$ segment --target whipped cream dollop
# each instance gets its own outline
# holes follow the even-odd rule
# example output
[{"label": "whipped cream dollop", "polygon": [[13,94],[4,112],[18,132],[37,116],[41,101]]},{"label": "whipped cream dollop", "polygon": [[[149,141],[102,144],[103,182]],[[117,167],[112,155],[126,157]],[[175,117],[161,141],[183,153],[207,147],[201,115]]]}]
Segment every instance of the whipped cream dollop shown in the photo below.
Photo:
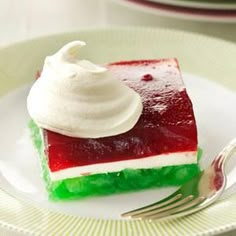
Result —
[{"label": "whipped cream dollop", "polygon": [[107,68],[96,65],[86,60],[79,60],[77,57],[78,52],[85,43],[80,41],[74,41],[69,43],[59,50],[56,54],[46,57],[43,69],[41,75],[32,86],[27,99],[27,107],[30,115],[39,127],[43,128],[65,135],[73,137],[90,138],[97,138],[117,135],[123,133],[132,129],[138,120],[142,112],[142,102],[139,94],[114,77]]}]

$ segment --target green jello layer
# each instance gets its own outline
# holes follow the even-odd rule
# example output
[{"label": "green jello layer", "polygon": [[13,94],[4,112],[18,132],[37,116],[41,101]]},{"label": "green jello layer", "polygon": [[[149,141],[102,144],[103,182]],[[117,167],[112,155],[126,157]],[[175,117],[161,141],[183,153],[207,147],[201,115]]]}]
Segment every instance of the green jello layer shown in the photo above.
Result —
[{"label": "green jello layer", "polygon": [[[50,198],[54,200],[77,199],[89,196],[107,195],[112,194],[145,189],[153,187],[176,186],[181,185],[197,174],[200,170],[198,164],[191,164],[148,169],[124,169],[123,171],[79,177],[57,181],[51,181],[49,174],[49,169],[47,163],[47,158],[42,151],[42,141],[40,135],[39,129],[35,123],[32,120],[29,125],[34,144],[39,153],[41,160],[43,175]],[[201,151],[199,149],[198,158],[199,159],[201,155]]]}]

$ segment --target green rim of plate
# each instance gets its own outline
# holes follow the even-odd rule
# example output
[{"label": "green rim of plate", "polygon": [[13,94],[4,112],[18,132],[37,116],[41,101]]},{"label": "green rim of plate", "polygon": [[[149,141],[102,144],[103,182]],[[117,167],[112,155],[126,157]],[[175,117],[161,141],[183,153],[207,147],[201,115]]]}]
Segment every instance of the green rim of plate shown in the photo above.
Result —
[{"label": "green rim of plate", "polygon": [[[88,46],[81,53],[81,58],[85,57],[97,63],[102,63],[123,60],[135,59],[160,58],[175,57],[179,59],[182,71],[187,72],[201,76],[217,82],[235,91],[236,91],[236,68],[235,64],[236,52],[236,45],[232,43],[196,34],[165,29],[151,28],[118,28],[114,29],[106,28],[107,29],[88,30],[44,37],[31,40],[0,49],[0,79],[1,83],[0,92],[1,97],[16,88],[26,83],[30,82],[34,78],[36,71],[42,67],[45,56],[51,54],[67,42],[77,39],[86,41]],[[102,235],[125,235],[199,235],[214,234],[227,231],[236,228],[236,194],[223,200],[204,210],[192,215],[167,221],[154,222],[135,220],[111,220],[86,218],[67,215],[55,212],[35,206],[24,200],[20,200],[0,189],[0,226],[8,228],[18,232],[42,235]]]}]

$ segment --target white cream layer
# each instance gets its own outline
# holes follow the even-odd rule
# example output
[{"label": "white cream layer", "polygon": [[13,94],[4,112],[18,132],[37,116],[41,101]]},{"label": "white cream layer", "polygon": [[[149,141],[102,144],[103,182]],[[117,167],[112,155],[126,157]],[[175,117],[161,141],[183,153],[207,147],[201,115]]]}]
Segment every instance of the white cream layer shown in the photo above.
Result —
[{"label": "white cream layer", "polygon": [[97,138],[117,135],[128,131],[134,127],[142,112],[142,103],[140,95],[116,78],[105,68],[94,64],[86,60],[77,60],[77,54],[79,50],[86,43],[79,41],[74,41],[66,45],[55,54],[46,58],[41,76],[36,80],[29,93],[27,100],[27,105],[29,113],[38,126],[61,134],[73,137],[90,138]]},{"label": "white cream layer", "polygon": [[192,164],[197,163],[197,152],[179,152],[177,153],[165,154],[159,155],[143,158],[133,160],[129,160],[113,162],[108,163],[96,164],[85,166],[69,168],[62,170],[54,172],[50,172],[50,177],[52,181],[62,180],[65,179],[77,177],[94,174],[113,172],[118,172],[128,168],[131,169],[147,169],[151,168],[168,166],[177,165]]}]

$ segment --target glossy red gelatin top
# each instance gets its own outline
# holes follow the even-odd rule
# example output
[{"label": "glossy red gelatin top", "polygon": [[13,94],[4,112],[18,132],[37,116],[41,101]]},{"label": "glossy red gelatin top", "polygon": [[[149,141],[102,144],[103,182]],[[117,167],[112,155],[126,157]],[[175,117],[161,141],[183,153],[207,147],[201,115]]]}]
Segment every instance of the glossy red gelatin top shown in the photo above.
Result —
[{"label": "glossy red gelatin top", "polygon": [[[109,70],[119,79],[135,90],[141,95],[144,107],[143,112],[139,120],[133,129],[125,133],[119,135],[103,138],[94,139],[74,138],[65,136],[46,130],[44,132],[45,151],[48,157],[49,168],[52,172],[78,166],[82,166],[94,164],[136,159],[169,153],[178,152],[197,151],[197,130],[191,102],[184,86],[178,64],[177,59],[165,59],[163,60],[148,60],[120,62],[108,65]],[[144,75],[148,75],[147,81],[142,79]]]}]

